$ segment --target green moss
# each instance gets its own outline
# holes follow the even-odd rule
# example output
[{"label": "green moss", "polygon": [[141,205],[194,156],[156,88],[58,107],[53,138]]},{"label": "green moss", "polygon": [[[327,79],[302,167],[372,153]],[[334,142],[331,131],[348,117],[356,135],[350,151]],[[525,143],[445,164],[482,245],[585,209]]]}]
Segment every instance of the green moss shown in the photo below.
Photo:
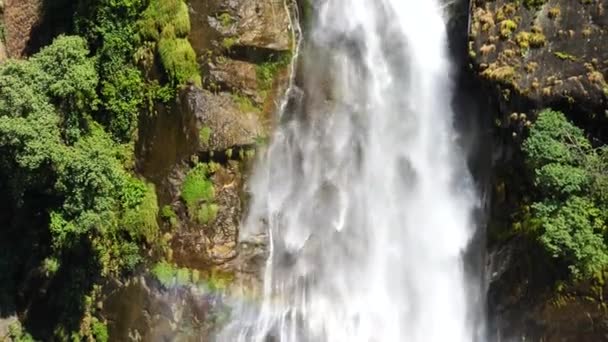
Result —
[{"label": "green moss", "polygon": [[181,196],[186,204],[189,213],[191,217],[195,216],[198,211],[199,205],[203,202],[211,203],[215,196],[213,184],[208,178],[208,166],[205,164],[199,164],[188,172],[182,186],[182,192]]},{"label": "green moss", "polygon": [[232,94],[232,98],[233,100],[237,105],[240,111],[247,113],[254,112],[260,112],[260,108],[259,108],[254,104],[252,100],[247,97],[243,95],[237,94]]},{"label": "green moss", "polygon": [[231,37],[227,37],[222,40],[221,44],[224,49],[229,50],[238,42],[237,38]]},{"label": "green moss", "polygon": [[[267,91],[271,89],[275,78],[280,70],[284,68],[290,64],[291,60],[291,54],[287,53],[283,53],[275,60],[267,61],[256,66],[256,73],[257,79],[259,86],[262,91]],[[271,59],[273,58],[271,55]]]},{"label": "green moss", "polygon": [[534,48],[538,48],[544,46],[546,42],[546,38],[544,34],[537,28],[533,28],[533,32],[524,32],[526,31],[518,32],[515,38],[516,42],[521,49],[527,49],[531,47]]},{"label": "green moss", "polygon": [[42,269],[46,276],[49,277],[54,276],[52,275],[56,274],[60,267],[60,261],[56,258],[54,257],[50,257],[43,260]]},{"label": "green moss", "polygon": [[93,321],[91,325],[91,332],[96,342],[105,342],[109,341],[109,335],[107,325],[104,323],[93,317]]},{"label": "green moss", "polygon": [[[145,40],[157,42],[157,50],[160,57],[163,68],[173,85],[180,85],[190,82],[201,87],[201,78],[195,53],[189,41],[185,38],[190,31],[190,22],[187,4],[182,0],[151,0],[148,6],[142,15],[142,19],[137,24],[139,35]],[[146,57],[147,53],[143,50],[138,53],[139,58]]]},{"label": "green moss", "polygon": [[160,57],[163,67],[170,79],[175,84],[184,84],[188,82],[191,82],[198,86],[201,86],[202,82],[195,53],[188,40],[184,38],[165,38],[160,40],[158,47]]},{"label": "green moss", "polygon": [[515,75],[515,71],[514,67],[508,65],[502,66],[498,66],[493,64],[482,72],[482,77],[483,76],[491,80],[498,81],[506,84],[510,84],[513,82]]},{"label": "green moss", "polygon": [[168,29],[172,30],[176,36],[185,37],[190,31],[190,22],[187,4],[182,0],[151,0],[148,6],[142,15],[142,19],[138,23],[139,32],[143,39],[158,41],[162,32]]},{"label": "green moss", "polygon": [[178,219],[177,215],[170,205],[165,205],[161,210],[161,218],[166,221],[169,222],[172,227],[176,227],[177,225]]},{"label": "green moss", "polygon": [[555,7],[551,7],[548,12],[548,16],[550,19],[554,19],[558,18],[561,14],[561,10],[559,6],[553,6]]},{"label": "green moss", "polygon": [[235,23],[235,19],[228,13],[221,13],[223,14],[219,15],[218,19],[220,23],[223,27],[228,27]]},{"label": "green moss", "polygon": [[212,269],[210,273],[206,279],[206,282],[210,290],[215,291],[219,290],[223,290],[229,287],[229,285],[233,283],[234,279],[234,273],[220,270],[216,269]]},{"label": "green moss", "polygon": [[176,284],[180,286],[184,286],[189,284],[191,281],[191,273],[189,269],[185,268],[181,268],[177,270],[176,275]]},{"label": "green moss", "polygon": [[559,51],[553,53],[558,58],[562,60],[577,61],[577,57],[567,53]]},{"label": "green moss", "polygon": [[173,285],[174,279],[177,273],[177,271],[174,266],[165,261],[161,261],[154,266],[151,271],[152,275],[165,287],[169,287]]},{"label": "green moss", "polygon": [[526,8],[531,9],[537,9],[544,5],[547,1],[548,0],[524,0],[523,2]]},{"label": "green moss", "polygon": [[203,224],[211,223],[212,222],[216,219],[219,208],[216,204],[213,203],[209,204],[206,203],[201,205],[197,212],[197,219],[198,223]]},{"label": "green moss", "polygon": [[[135,193],[138,199],[136,203],[126,203],[126,208],[122,219],[122,223],[133,238],[142,237],[149,243],[154,242],[158,236],[159,232],[159,228],[157,220],[157,216],[159,211],[155,189],[152,184],[146,184],[142,181],[133,179],[130,185],[126,187],[125,192],[131,192]],[[128,195],[123,194],[123,202]]]},{"label": "green moss", "polygon": [[516,22],[512,20],[508,19],[507,19],[500,22],[500,34],[501,38],[506,39],[510,38],[513,32],[516,30],[518,26]]},{"label": "green moss", "polygon": [[208,145],[211,135],[212,131],[210,127],[206,126],[203,126],[199,131],[199,138],[200,142],[204,145]]},{"label": "green moss", "polygon": [[497,10],[496,15],[496,21],[501,22],[508,19],[516,13],[517,9],[517,5],[514,3],[507,3]]}]

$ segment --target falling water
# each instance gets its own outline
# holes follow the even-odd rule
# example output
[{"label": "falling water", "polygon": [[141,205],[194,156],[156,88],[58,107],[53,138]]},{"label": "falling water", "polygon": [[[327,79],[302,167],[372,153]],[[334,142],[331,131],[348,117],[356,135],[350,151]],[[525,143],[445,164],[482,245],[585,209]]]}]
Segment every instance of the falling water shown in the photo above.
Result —
[{"label": "falling water", "polygon": [[313,3],[315,15],[302,47],[297,84],[292,87],[287,105],[282,108],[281,121],[265,156],[252,180],[253,203],[242,231],[244,238],[254,235],[257,229],[264,228],[269,246],[269,257],[265,268],[263,300],[259,307],[235,310],[232,321],[218,337],[222,341],[331,342],[379,341],[442,342],[475,341],[477,337],[473,305],[468,292],[473,283],[466,274],[463,256],[475,230],[473,211],[478,202],[453,125],[451,67],[447,49],[446,14],[441,0],[319,0]]}]

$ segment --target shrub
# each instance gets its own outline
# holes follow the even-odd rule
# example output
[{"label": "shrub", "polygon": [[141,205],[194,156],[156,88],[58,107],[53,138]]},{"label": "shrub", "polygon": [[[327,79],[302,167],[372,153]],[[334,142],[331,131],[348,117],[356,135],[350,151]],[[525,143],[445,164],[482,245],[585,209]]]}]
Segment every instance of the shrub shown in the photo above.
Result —
[{"label": "shrub", "polygon": [[585,136],[583,131],[569,122],[562,113],[550,110],[544,110],[539,115],[522,147],[525,155],[527,165],[533,173],[534,184],[538,192],[537,200],[533,205],[533,219],[539,222],[537,235],[541,244],[552,256],[566,262],[575,280],[599,275],[608,265],[608,247],[605,242],[608,218],[608,209],[605,186],[608,182],[608,175],[604,174],[608,167],[608,155],[605,148],[594,148]]}]

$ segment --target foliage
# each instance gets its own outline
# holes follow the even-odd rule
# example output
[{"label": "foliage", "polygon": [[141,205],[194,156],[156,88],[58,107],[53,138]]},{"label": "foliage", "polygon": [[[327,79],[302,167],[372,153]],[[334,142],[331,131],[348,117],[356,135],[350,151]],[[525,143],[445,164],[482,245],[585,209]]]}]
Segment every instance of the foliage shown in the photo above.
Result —
[{"label": "foliage", "polygon": [[191,273],[189,269],[185,268],[181,268],[176,270],[176,284],[180,286],[184,286],[190,283],[191,281]]},{"label": "foliage", "polygon": [[[92,116],[98,102],[96,90],[99,84],[95,66],[96,58],[91,58],[83,38],[62,36],[27,61],[8,61],[0,66],[0,188],[8,189],[3,200],[15,204],[14,210],[35,210],[31,226],[1,227],[0,237],[13,236],[17,246],[29,243],[37,246],[31,253],[40,258],[35,264],[48,278],[49,283],[60,282],[68,285],[57,287],[47,296],[49,304],[61,314],[46,320],[53,329],[42,335],[46,338],[55,331],[58,340],[72,336],[87,337],[91,329],[79,329],[81,316],[85,326],[92,324],[91,313],[94,284],[106,276],[115,276],[132,269],[141,261],[142,247],[154,244],[158,234],[156,194],[153,187],[129,173],[133,153],[131,144],[119,145]],[[12,235],[11,230],[28,232],[22,236]],[[101,340],[104,334],[98,329],[95,333]]]},{"label": "foliage", "polygon": [[547,1],[548,0],[525,0],[523,1],[526,8],[533,9],[537,9],[544,5]]},{"label": "foliage", "polygon": [[182,185],[182,192],[181,196],[186,204],[189,213],[192,218],[198,211],[198,209],[202,202],[210,202],[214,199],[215,195],[213,184],[208,177],[210,171],[208,164],[199,163],[189,171]]},{"label": "foliage", "polygon": [[199,138],[200,142],[204,145],[208,145],[209,141],[210,140],[212,131],[210,127],[208,126],[203,126],[199,131]]},{"label": "foliage", "polygon": [[201,86],[201,78],[195,53],[189,41],[185,37],[190,33],[190,22],[187,4],[182,0],[150,0],[149,4],[143,13],[142,17],[137,23],[137,30],[142,40],[149,42],[155,42],[157,49],[163,68],[172,84],[176,86],[182,85],[191,82],[196,85]]},{"label": "foliage", "polygon": [[169,205],[165,205],[161,210],[161,214],[160,214],[162,219],[170,223],[171,227],[173,227],[177,226],[178,221],[178,217],[174,210]]},{"label": "foliage", "polygon": [[206,224],[215,220],[216,219],[219,208],[217,205],[212,203],[213,204],[205,204],[201,205],[197,212],[197,221],[201,224]]},{"label": "foliage", "polygon": [[508,19],[507,19],[500,22],[500,34],[501,38],[506,39],[510,37],[511,37],[512,33],[517,29],[518,25],[515,21]]},{"label": "foliage", "polygon": [[144,83],[142,74],[133,64],[133,56],[140,43],[136,34],[136,22],[144,8],[146,0],[80,0],[77,13],[76,24],[77,32],[88,39],[94,48],[96,56],[97,71],[100,77],[100,103],[97,115],[109,128],[113,136],[120,141],[127,141],[131,140],[136,127],[140,108],[143,103],[143,94],[142,87]]},{"label": "foliage", "polygon": [[279,56],[275,61],[272,56],[269,60],[256,66],[256,73],[258,82],[262,91],[267,91],[272,88],[272,84],[278,72],[283,68],[289,65],[291,58],[291,54],[285,53]]},{"label": "foliage", "polygon": [[255,113],[260,111],[260,109],[255,105],[251,99],[244,95],[234,93],[230,95],[238,107],[240,111],[247,113],[253,112]]},{"label": "foliage", "polygon": [[577,57],[567,53],[565,52],[558,51],[554,52],[554,54],[556,57],[562,60],[575,61],[577,61]]},{"label": "foliage", "polygon": [[108,330],[106,324],[103,323],[95,319],[92,324],[91,328],[93,337],[94,337],[96,342],[105,342],[109,341],[109,337]]},{"label": "foliage", "polygon": [[172,265],[165,261],[161,261],[154,266],[151,271],[155,278],[165,287],[169,287],[173,284],[176,273],[176,269]]},{"label": "foliage", "polygon": [[606,148],[594,148],[585,136],[583,131],[569,122],[562,113],[550,110],[540,112],[538,119],[531,128],[530,134],[523,145],[527,165],[534,173],[534,184],[539,192],[538,201],[532,206],[534,218],[540,222],[538,236],[541,243],[552,256],[565,261],[570,269],[573,276],[577,278],[587,278],[598,274],[608,266],[608,247],[605,242],[608,217],[608,202],[606,202],[606,187],[608,176],[605,171],[608,167],[608,155]]},{"label": "foliage", "polygon": [[137,23],[139,28],[139,33],[144,39],[158,41],[162,32],[170,27],[177,36],[186,36],[190,31],[190,22],[187,4],[182,0],[152,0],[144,12],[141,20]]},{"label": "foliage", "polygon": [[158,44],[158,50],[163,67],[170,79],[174,84],[179,85],[191,82],[199,86],[201,85],[201,77],[198,68],[198,64],[196,60],[196,55],[188,40],[184,38],[161,38]]},{"label": "foliage", "polygon": [[8,331],[9,335],[11,341],[16,342],[34,342],[34,340],[30,334],[25,331],[19,322],[15,322],[8,327]]}]

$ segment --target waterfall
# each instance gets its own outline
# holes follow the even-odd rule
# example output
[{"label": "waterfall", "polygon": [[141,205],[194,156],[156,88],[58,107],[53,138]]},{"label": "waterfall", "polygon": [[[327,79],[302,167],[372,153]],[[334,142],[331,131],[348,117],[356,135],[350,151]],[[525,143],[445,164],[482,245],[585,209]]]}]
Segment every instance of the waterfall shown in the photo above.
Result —
[{"label": "waterfall", "polygon": [[313,2],[314,17],[301,47],[296,84],[292,86],[271,143],[253,175],[251,187],[253,199],[242,233],[244,239],[263,230],[269,246],[269,255],[264,273],[264,293],[259,307],[233,309],[232,320],[218,336],[220,341],[333,342],[453,342],[478,340],[474,303],[469,292],[479,286],[465,271],[464,255],[476,228],[473,212],[479,203],[453,123],[451,69],[448,53],[445,9],[440,0],[318,0]]}]

